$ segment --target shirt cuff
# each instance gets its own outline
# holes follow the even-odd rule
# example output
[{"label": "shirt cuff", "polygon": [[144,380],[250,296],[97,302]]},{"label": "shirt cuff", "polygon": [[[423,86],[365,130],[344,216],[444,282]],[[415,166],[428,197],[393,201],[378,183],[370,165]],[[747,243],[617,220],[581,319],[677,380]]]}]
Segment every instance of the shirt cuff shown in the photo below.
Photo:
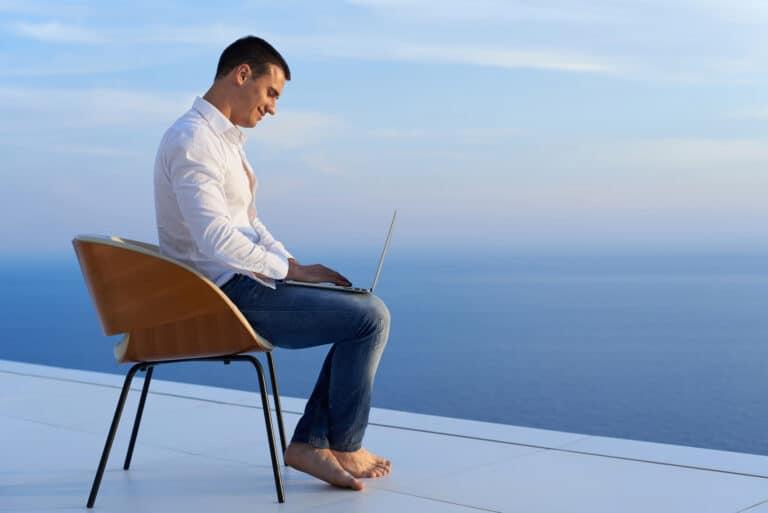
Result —
[{"label": "shirt cuff", "polygon": [[281,255],[287,259],[294,258],[295,258],[282,244],[282,243],[277,242],[273,247],[274,250],[277,250],[277,253]]},{"label": "shirt cuff", "polygon": [[264,268],[261,274],[270,278],[282,280],[287,276],[289,265],[286,257],[270,252],[266,252],[264,260]]}]

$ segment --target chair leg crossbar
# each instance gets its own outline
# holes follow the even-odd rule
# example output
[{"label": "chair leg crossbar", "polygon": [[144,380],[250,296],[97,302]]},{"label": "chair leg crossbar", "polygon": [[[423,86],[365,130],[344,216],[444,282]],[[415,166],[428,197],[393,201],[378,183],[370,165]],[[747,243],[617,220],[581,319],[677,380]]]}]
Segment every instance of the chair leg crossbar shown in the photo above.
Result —
[{"label": "chair leg crossbar", "polygon": [[[123,466],[124,470],[129,470],[154,367],[160,365],[183,362],[202,361],[220,361],[228,364],[233,361],[241,361],[250,362],[255,368],[258,375],[259,387],[273,470],[276,491],[279,503],[285,502],[281,473],[277,453],[263,369],[258,359],[250,355],[231,355],[227,356],[199,358],[142,363],[137,363],[130,368],[125,378],[112,422],[88,499],[87,507],[92,509],[96,498],[129,390],[133,378],[138,371],[145,371],[146,374],[128,448]],[[286,447],[286,441],[273,358],[271,352],[267,352],[267,356],[281,445],[284,454]]]}]

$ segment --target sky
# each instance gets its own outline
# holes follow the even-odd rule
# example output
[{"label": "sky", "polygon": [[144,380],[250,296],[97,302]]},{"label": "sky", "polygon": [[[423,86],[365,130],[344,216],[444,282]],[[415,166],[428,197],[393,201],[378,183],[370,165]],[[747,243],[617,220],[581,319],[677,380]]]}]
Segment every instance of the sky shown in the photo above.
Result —
[{"label": "sky", "polygon": [[768,3],[709,0],[461,1],[457,0],[235,1],[223,3],[184,1],[81,2],[0,0],[0,161],[4,195],[0,215],[0,255],[71,253],[70,239],[77,233],[100,233],[156,241],[152,187],[153,159],[162,133],[210,86],[219,54],[230,42],[249,33],[266,38],[283,54],[293,71],[274,116],[247,131],[246,150],[260,182],[256,201],[261,219],[290,250],[380,246],[393,208],[400,209],[393,245],[443,252],[452,249],[479,254],[492,250],[567,252],[758,252],[767,251],[768,181]]}]

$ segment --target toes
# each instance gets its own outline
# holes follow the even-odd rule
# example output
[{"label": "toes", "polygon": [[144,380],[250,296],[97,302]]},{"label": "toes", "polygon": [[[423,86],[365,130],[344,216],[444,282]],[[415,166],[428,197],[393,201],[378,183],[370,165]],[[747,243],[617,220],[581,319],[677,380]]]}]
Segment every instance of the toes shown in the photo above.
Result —
[{"label": "toes", "polygon": [[343,476],[340,480],[339,486],[340,485],[351,489],[360,490],[364,489],[364,484],[357,479],[353,475],[346,471],[340,468]]},{"label": "toes", "polygon": [[363,490],[365,486],[362,482],[356,479],[351,475],[349,475],[349,479],[348,480],[345,484],[348,488],[356,490]]},{"label": "toes", "polygon": [[374,478],[386,476],[390,473],[391,466],[391,462],[384,458],[379,457],[363,449],[354,454],[332,451],[335,458],[340,465],[353,476],[359,478]]},{"label": "toes", "polygon": [[377,465],[373,468],[368,471],[369,477],[373,477],[375,478],[379,477],[383,477],[389,474],[389,469],[380,465]]},{"label": "toes", "polygon": [[356,476],[362,478],[373,478],[382,477],[389,472],[384,468],[374,464],[368,468],[359,472],[355,473]]}]

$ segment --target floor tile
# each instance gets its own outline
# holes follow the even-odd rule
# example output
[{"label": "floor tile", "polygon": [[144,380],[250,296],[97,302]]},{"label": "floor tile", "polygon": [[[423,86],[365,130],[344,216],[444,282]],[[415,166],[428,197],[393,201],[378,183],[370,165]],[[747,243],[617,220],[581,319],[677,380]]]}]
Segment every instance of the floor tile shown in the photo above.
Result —
[{"label": "floor tile", "polygon": [[485,439],[548,448],[552,448],[571,443],[584,437],[584,435],[539,429],[514,426],[462,419],[457,419],[390,410],[374,409],[371,413],[371,422],[378,425],[387,426],[400,426],[432,432],[452,434],[477,439]]},{"label": "floor tile", "polygon": [[[84,470],[90,472],[95,471],[107,436],[96,435],[27,421],[12,419],[0,416],[2,439],[1,446],[0,471],[13,480],[26,471],[33,475],[35,471],[46,472],[64,470]],[[148,464],[175,458],[184,453],[162,448],[155,448],[142,456],[144,462]],[[109,467],[121,467],[128,444],[127,437],[121,440],[116,439],[111,452]]]},{"label": "floor tile", "polygon": [[416,431],[369,426],[366,434],[365,445],[371,451],[392,461],[393,465],[392,472],[389,476],[369,481],[372,486],[389,489],[396,489],[402,484],[414,484],[423,480],[508,460],[537,452],[540,449],[498,443],[473,440],[452,436],[435,435]]},{"label": "floor tile", "polygon": [[732,513],[768,513],[768,495],[765,500],[759,502],[748,506]]},{"label": "floor tile", "polygon": [[[95,433],[107,433],[121,391],[115,388],[32,378],[28,378],[34,391],[14,398],[0,401],[0,415],[66,427],[76,428]],[[147,409],[161,409],[167,413],[193,408],[202,403],[198,401],[186,400],[163,396],[150,396],[147,402]],[[130,391],[126,401],[121,422],[121,428],[132,423],[137,408],[140,391]],[[47,394],[39,391],[47,387]]]},{"label": "floor tile", "polygon": [[741,507],[755,503],[768,493],[768,480],[729,475],[721,473],[686,469],[663,465],[641,463],[615,459],[571,454],[557,451],[544,451],[508,461],[419,483],[416,487],[403,489],[422,496],[456,502],[462,502],[494,510],[546,513],[585,511],[592,513],[611,513],[686,512],[697,513],[737,511]]},{"label": "floor tile", "polygon": [[355,493],[348,499],[317,507],[313,505],[305,511],[315,513],[382,513],[405,512],[432,513],[464,513],[477,512],[477,509],[463,505],[436,501],[419,497],[387,492],[372,493],[367,490],[361,493]]},{"label": "floor tile", "polygon": [[768,477],[768,456],[756,455],[656,443],[603,437],[590,437],[565,446],[570,450],[606,455],[682,465],[720,470],[732,472],[753,474]]}]

